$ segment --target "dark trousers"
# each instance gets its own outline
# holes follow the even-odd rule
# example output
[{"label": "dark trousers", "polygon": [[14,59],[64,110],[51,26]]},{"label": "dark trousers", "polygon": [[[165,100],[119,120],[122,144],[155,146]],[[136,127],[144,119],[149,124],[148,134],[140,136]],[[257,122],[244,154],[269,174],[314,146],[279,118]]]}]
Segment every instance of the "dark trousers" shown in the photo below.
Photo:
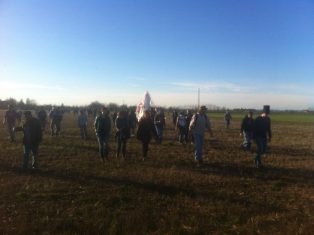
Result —
[{"label": "dark trousers", "polygon": [[185,141],[186,141],[187,137],[187,131],[185,126],[181,127],[183,126],[179,126],[179,142],[182,143]]},{"label": "dark trousers", "polygon": [[255,140],[257,147],[256,155],[255,160],[256,165],[258,166],[262,164],[261,161],[261,157],[264,153],[265,154],[267,146],[267,138],[265,137],[256,137]]},{"label": "dark trousers", "polygon": [[10,138],[11,142],[15,141],[15,134],[14,130],[15,124],[9,123],[7,123],[7,128]]},{"label": "dark trousers", "polygon": [[125,139],[119,139],[118,137],[117,144],[117,157],[119,157],[119,156],[122,148],[122,154],[124,158],[126,155],[126,144],[127,140]]},{"label": "dark trousers", "polygon": [[106,158],[104,157],[108,158],[109,150],[109,136],[103,135],[98,135],[97,138],[98,138],[99,148],[99,152],[102,159]]},{"label": "dark trousers", "polygon": [[31,145],[31,144],[29,145],[24,145],[24,151],[23,166],[22,164],[23,169],[27,169],[28,167],[29,156],[32,151],[32,167],[34,168],[38,167],[38,163],[37,159],[38,153],[38,144]]},{"label": "dark trousers", "polygon": [[51,124],[51,135],[55,135],[58,136],[61,128],[61,122],[59,121],[52,121]]},{"label": "dark trousers", "polygon": [[83,139],[87,139],[87,127],[85,126],[80,126],[80,130],[81,138]]},{"label": "dark trousers", "polygon": [[142,146],[143,158],[146,158],[147,156],[148,149],[149,143],[148,141],[142,141]]}]

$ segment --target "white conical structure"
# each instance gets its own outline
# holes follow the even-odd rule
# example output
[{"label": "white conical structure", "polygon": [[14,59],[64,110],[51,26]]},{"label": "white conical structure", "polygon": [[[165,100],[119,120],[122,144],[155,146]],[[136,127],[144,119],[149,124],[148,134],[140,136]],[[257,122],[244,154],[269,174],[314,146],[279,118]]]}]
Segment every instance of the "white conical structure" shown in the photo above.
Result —
[{"label": "white conical structure", "polygon": [[151,107],[153,104],[151,97],[148,91],[146,91],[142,100],[137,106],[136,112],[138,120],[143,116],[144,112],[144,111],[152,109],[151,108]]}]

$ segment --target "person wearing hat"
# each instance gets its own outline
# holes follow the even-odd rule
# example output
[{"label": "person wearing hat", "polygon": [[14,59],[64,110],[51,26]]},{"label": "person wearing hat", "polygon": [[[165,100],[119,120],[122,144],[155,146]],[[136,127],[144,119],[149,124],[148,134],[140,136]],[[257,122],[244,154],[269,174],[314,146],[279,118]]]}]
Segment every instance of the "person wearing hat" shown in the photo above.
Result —
[{"label": "person wearing hat", "polygon": [[3,124],[6,125],[9,135],[11,142],[14,142],[15,140],[15,136],[14,129],[16,122],[18,116],[16,111],[14,109],[12,105],[8,105],[8,109],[5,113],[4,120],[3,119]]},{"label": "person wearing hat", "polygon": [[39,144],[41,143],[42,139],[42,133],[41,124],[39,120],[37,118],[33,117],[31,111],[26,111],[24,112],[25,122],[22,127],[17,127],[16,126],[15,131],[23,131],[24,135],[23,139],[24,151],[24,155],[22,167],[25,171],[28,167],[29,156],[32,151],[32,168],[34,169],[38,167],[38,152]]},{"label": "person wearing hat", "polygon": [[268,105],[264,106],[262,114],[255,119],[254,124],[254,132],[253,132],[255,143],[256,141],[257,149],[255,159],[255,163],[257,168],[263,167],[262,166],[262,164],[261,159],[262,155],[266,153],[267,147],[267,139],[270,143],[272,137],[271,126],[271,121],[269,117],[270,110]]},{"label": "person wearing hat", "polygon": [[199,109],[197,114],[193,115],[192,119],[190,123],[189,130],[193,134],[195,145],[195,159],[200,165],[203,161],[202,154],[204,139],[204,134],[206,129],[208,130],[211,136],[213,136],[212,130],[211,129],[211,125],[207,116],[206,115],[206,110],[207,110],[205,106],[201,106]]}]

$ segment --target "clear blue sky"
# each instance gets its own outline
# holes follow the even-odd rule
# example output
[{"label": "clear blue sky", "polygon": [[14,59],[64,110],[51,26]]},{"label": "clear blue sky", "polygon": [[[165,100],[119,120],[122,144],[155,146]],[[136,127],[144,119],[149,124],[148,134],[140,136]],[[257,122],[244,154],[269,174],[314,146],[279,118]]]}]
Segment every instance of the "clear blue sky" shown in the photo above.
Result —
[{"label": "clear blue sky", "polygon": [[49,1],[33,0],[0,0],[0,99],[11,97],[18,99],[34,98],[39,104],[47,103],[60,104],[87,104],[96,100],[106,103],[113,102],[120,104],[136,105],[141,99],[145,91],[149,91],[155,104],[165,106],[191,104],[197,104],[197,89],[201,88],[201,103],[230,107],[245,107],[258,108],[265,104],[269,104],[274,108],[284,109],[288,108],[299,109],[314,107],[314,1],[266,0],[261,1],[223,0],[189,0],[132,0],[126,1],[106,0],[102,1],[60,0]]}]

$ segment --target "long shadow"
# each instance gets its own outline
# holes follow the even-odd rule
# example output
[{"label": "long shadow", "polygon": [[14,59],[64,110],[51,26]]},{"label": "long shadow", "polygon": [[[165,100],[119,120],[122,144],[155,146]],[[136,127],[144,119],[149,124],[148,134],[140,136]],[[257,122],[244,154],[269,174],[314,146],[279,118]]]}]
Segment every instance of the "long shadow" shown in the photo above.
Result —
[{"label": "long shadow", "polygon": [[[54,146],[66,148],[71,148],[71,149],[73,148],[83,150],[84,150],[98,151],[98,144],[99,143],[95,142],[95,146],[88,146],[84,144],[74,143],[72,144],[62,143],[54,145]],[[49,146],[47,143],[45,147]]]},{"label": "long shadow", "polygon": [[213,174],[215,175],[237,177],[239,178],[244,177],[257,179],[265,182],[282,180],[287,184],[297,184],[301,185],[314,186],[314,170],[302,169],[294,169],[279,167],[274,167],[268,165],[262,168],[258,169],[255,168],[252,159],[252,166],[239,165],[235,164],[227,163],[216,162],[210,163],[204,163],[201,167],[197,167],[195,162],[192,160],[188,160],[184,159],[180,160],[173,160],[172,161],[162,162],[158,162],[150,164],[150,167],[157,168],[172,168],[175,166],[177,170],[182,171],[186,171],[195,172],[203,174]]},{"label": "long shadow", "polygon": [[[194,188],[184,188],[177,186],[151,182],[140,182],[132,180],[127,178],[119,177],[110,177],[81,174],[80,172],[70,171],[72,172],[64,172],[53,170],[39,170],[24,172],[19,172],[19,168],[0,164],[0,171],[7,171],[20,174],[21,176],[25,176],[44,177],[67,181],[80,184],[89,186],[91,185],[95,185],[95,183],[102,184],[112,184],[117,186],[134,187],[134,188],[144,190],[148,192],[157,193],[168,196],[173,197],[177,195],[182,195],[187,196],[192,198],[196,198],[200,197],[208,199],[215,201],[222,201],[228,203],[237,203],[242,205],[246,207],[252,204],[250,198],[246,196],[244,197],[235,197],[232,195],[226,195],[212,189],[217,187],[214,185],[202,189]],[[280,205],[266,204],[268,203],[262,202],[254,202],[254,206],[264,209],[259,214],[267,214],[274,211],[285,211],[287,210],[284,206]]]},{"label": "long shadow", "polygon": [[220,163],[205,163],[200,167],[195,167],[195,165],[185,161],[176,165],[181,169],[200,173],[205,174],[212,174],[224,176],[240,177],[246,177],[258,179],[264,181],[269,181],[284,180],[286,184],[298,184],[305,185],[314,186],[314,170],[302,169],[291,169],[276,167],[268,166],[258,169],[255,168],[252,162],[252,166],[235,165]]},{"label": "long shadow", "polygon": [[297,148],[285,147],[271,146],[270,153],[275,154],[281,154],[287,156],[298,157],[298,156],[302,157],[306,156],[307,157],[312,157],[314,160],[314,150],[309,148]]}]

